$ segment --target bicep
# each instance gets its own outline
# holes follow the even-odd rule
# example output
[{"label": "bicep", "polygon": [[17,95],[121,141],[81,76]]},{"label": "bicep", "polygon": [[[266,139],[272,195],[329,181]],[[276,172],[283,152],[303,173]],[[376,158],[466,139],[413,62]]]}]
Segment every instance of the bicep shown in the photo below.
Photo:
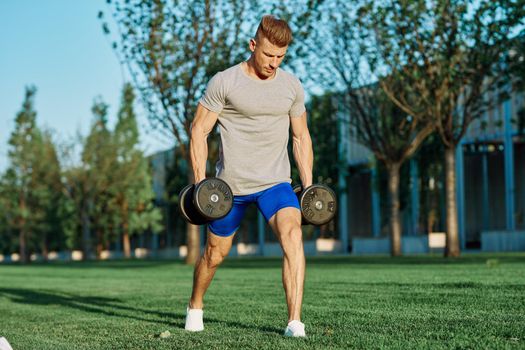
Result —
[{"label": "bicep", "polygon": [[206,135],[210,133],[216,123],[218,119],[219,114],[208,109],[199,103],[196,112],[195,117],[192,123],[192,131],[194,130],[201,129]]}]

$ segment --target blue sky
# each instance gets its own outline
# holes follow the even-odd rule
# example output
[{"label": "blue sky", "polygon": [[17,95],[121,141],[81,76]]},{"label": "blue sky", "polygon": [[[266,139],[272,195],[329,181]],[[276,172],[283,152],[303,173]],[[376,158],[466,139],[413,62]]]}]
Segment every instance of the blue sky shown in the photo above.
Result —
[{"label": "blue sky", "polygon": [[[36,99],[37,122],[39,126],[54,130],[56,137],[59,141],[73,138],[79,130],[84,136],[88,133],[92,118],[90,109],[95,97],[100,96],[110,105],[109,114],[110,127],[114,125],[120,99],[121,88],[125,80],[125,74],[102,31],[97,15],[99,10],[107,10],[106,0],[0,0],[0,172],[7,167],[8,138],[14,127],[14,119],[21,106],[26,85],[35,85],[38,89]],[[148,153],[171,147],[171,142],[157,132],[151,131],[145,116],[139,113],[142,147]]]}]

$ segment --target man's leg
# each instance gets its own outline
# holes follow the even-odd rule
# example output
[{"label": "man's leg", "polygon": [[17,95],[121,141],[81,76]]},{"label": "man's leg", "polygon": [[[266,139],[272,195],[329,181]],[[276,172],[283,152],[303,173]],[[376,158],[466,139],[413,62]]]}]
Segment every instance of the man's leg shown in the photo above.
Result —
[{"label": "man's leg", "polygon": [[245,212],[247,206],[250,202],[250,198],[246,196],[235,196],[232,210],[223,218],[210,222],[208,226],[209,231],[207,237],[207,243],[203,254],[196,265],[194,272],[192,295],[189,302],[185,329],[192,331],[200,331],[204,329],[203,324],[203,313],[202,309],[204,305],[203,300],[205,294],[212,280],[217,268],[222,262],[229,252],[232,245],[234,234],[238,229]]},{"label": "man's leg", "polygon": [[234,235],[223,237],[208,232],[207,239],[207,243],[204,252],[196,266],[194,272],[192,295],[188,306],[193,309],[202,309],[204,305],[203,300],[204,295],[212,280],[217,268],[228,254],[232,245]]},{"label": "man's leg", "polygon": [[288,322],[295,320],[300,321],[303,294],[305,270],[305,260],[302,237],[301,220],[301,213],[297,208],[287,207],[278,211],[269,221],[270,226],[275,233],[283,250],[283,263],[282,278],[285,291],[288,308]]},{"label": "man's leg", "polygon": [[212,280],[217,268],[222,262],[227,255],[232,245],[234,234],[227,237],[218,236],[208,231],[207,242],[204,252],[196,266],[194,271],[193,288],[187,311],[185,329],[189,331],[201,331],[204,329],[203,320],[203,298]]}]

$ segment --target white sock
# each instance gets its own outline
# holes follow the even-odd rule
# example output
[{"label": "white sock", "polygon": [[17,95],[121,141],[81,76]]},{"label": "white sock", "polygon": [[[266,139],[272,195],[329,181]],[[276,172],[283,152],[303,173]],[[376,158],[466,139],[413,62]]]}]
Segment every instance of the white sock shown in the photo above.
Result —
[{"label": "white sock", "polygon": [[203,319],[203,310],[201,309],[190,309],[188,306],[187,309],[185,326],[185,330],[195,332],[203,331],[204,330]]},{"label": "white sock", "polygon": [[285,336],[296,337],[304,337],[306,336],[305,331],[305,324],[298,320],[293,320],[288,323],[284,333]]}]

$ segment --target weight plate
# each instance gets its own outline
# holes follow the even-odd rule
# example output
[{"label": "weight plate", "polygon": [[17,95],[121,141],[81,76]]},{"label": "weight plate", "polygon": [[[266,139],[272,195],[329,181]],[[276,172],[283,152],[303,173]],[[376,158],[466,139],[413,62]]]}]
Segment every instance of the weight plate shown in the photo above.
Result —
[{"label": "weight plate", "polygon": [[232,208],[233,204],[233,194],[227,183],[220,179],[216,178],[210,178],[202,181],[196,187],[193,196],[193,201],[196,209],[202,216],[209,220],[215,220],[226,216]]},{"label": "weight plate", "polygon": [[334,192],[328,187],[321,185],[311,185],[301,193],[299,198],[303,219],[309,223],[317,226],[325,224],[332,220],[336,213],[337,209],[337,200]]},{"label": "weight plate", "polygon": [[202,225],[206,223],[206,219],[199,213],[194,206],[193,201],[193,196],[195,185],[188,185],[181,190],[179,197],[179,208],[182,215],[185,220],[192,224],[197,225]]}]

